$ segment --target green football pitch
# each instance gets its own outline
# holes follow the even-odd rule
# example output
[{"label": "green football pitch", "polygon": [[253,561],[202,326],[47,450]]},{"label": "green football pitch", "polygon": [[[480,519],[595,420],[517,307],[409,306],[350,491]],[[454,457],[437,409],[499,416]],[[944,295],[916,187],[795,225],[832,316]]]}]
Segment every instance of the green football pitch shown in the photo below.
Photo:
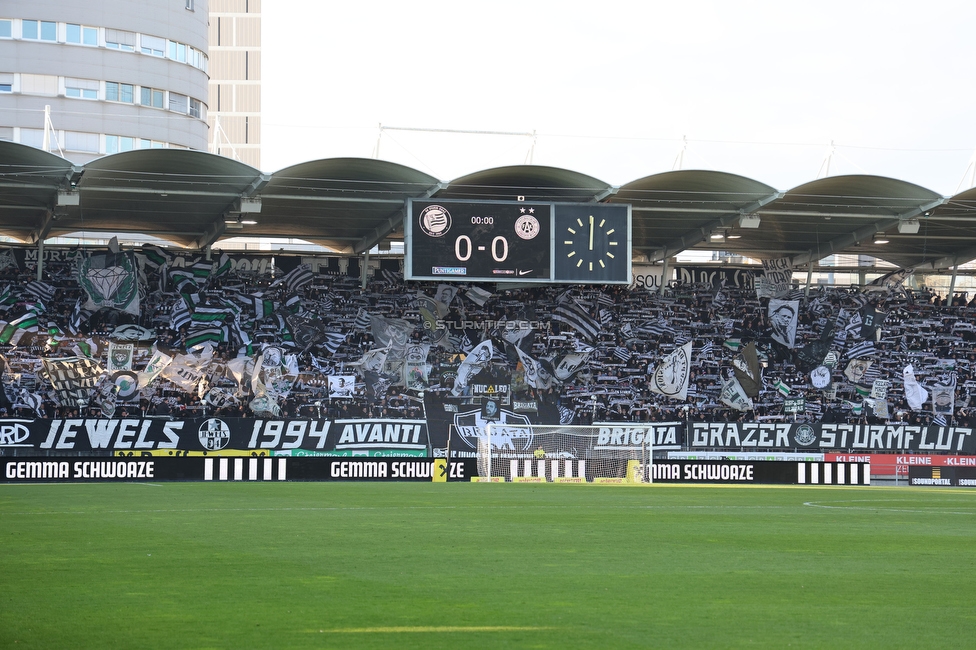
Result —
[{"label": "green football pitch", "polygon": [[616,648],[673,647],[878,648],[973,647],[976,624],[976,491],[899,488],[746,488],[639,486],[364,483],[164,483],[156,484],[2,485],[0,496],[0,648]]}]

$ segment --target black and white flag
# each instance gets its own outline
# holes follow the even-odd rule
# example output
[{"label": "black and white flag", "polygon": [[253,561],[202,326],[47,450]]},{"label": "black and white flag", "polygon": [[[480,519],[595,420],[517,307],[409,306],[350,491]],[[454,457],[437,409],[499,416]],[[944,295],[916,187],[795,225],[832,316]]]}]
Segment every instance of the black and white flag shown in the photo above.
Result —
[{"label": "black and white flag", "polygon": [[596,338],[600,331],[600,323],[591,317],[582,306],[573,300],[567,300],[557,305],[552,315],[552,320],[564,323],[577,331],[587,339],[592,340]]},{"label": "black and white flag", "polygon": [[793,349],[795,342],[799,302],[795,300],[788,300],[770,299],[768,307],[768,315],[772,330],[771,339],[787,347]]}]

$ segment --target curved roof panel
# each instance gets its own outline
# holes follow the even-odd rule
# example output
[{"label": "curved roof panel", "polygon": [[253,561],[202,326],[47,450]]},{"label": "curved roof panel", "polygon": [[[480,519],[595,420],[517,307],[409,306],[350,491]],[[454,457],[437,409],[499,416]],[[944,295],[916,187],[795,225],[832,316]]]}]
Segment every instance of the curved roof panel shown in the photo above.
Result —
[{"label": "curved roof panel", "polygon": [[50,230],[51,236],[82,231],[120,231],[153,235],[184,246],[192,246],[208,228],[214,227],[237,198],[261,176],[259,171],[245,164],[223,157],[203,152],[178,149],[147,149],[126,152],[100,158],[87,164],[78,186],[81,197],[80,205],[69,209]]},{"label": "curved roof panel", "polygon": [[[759,181],[728,173],[703,170],[681,170],[649,175],[615,188],[591,176],[555,167],[523,165],[485,169],[445,183],[411,167],[374,159],[340,158],[309,161],[268,174],[230,159],[197,151],[170,149],[137,150],[100,158],[81,168],[53,155],[28,146],[0,141],[0,234],[28,242],[71,233],[152,235],[188,248],[202,248],[224,237],[292,237],[320,244],[346,254],[361,253],[384,239],[401,237],[405,203],[412,198],[582,202],[605,201],[632,205],[635,257],[659,261],[686,249],[721,250],[763,259],[788,257],[799,266],[835,253],[871,255],[907,268],[944,269],[976,259],[976,187],[949,197],[901,180],[865,175],[827,177],[781,192]],[[873,243],[879,231],[888,239],[888,244]]]},{"label": "curved roof panel", "polygon": [[6,141],[0,141],[0,233],[23,241],[31,240],[31,233],[37,232],[50,217],[56,202],[58,190],[69,190],[79,168],[75,167],[67,160],[33,147]]},{"label": "curved roof panel", "polygon": [[606,183],[590,176],[569,170],[553,167],[530,165],[521,165],[495,168],[473,173],[451,181],[446,188],[436,193],[436,197],[446,199],[517,200],[522,197],[527,201],[589,202],[605,198],[612,188]]},{"label": "curved roof panel", "polygon": [[402,221],[404,206],[407,198],[424,195],[435,190],[439,182],[436,178],[406,166],[380,160],[356,158],[333,158],[301,163],[276,172],[261,190],[262,210],[258,225],[247,227],[248,237],[260,232],[262,236],[297,237],[344,252],[362,252],[396,230]]},{"label": "curved roof panel", "polygon": [[609,200],[615,203],[628,203],[632,205],[633,217],[633,248],[655,260],[666,258],[682,250],[709,242],[711,233],[731,230],[741,211],[748,211],[777,195],[774,188],[749,178],[723,172],[700,170],[681,170],[647,176],[622,186]]}]

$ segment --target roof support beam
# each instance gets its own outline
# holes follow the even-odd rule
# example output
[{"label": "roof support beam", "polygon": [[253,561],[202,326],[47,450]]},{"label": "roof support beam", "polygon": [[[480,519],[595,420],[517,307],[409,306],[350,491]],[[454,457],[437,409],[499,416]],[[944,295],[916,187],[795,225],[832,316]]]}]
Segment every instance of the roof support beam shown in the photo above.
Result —
[{"label": "roof support beam", "polygon": [[[369,250],[401,226],[406,215],[406,206],[403,202],[397,201],[403,205],[403,207],[384,221],[361,239],[353,248],[353,252],[358,255],[363,253]],[[449,182],[440,182],[428,188],[426,192],[421,196],[416,198],[425,199],[432,197],[436,193],[444,190],[449,186]]]},{"label": "roof support beam", "polygon": [[913,272],[927,272],[943,270],[956,267],[966,263],[976,258],[976,246],[956,253],[952,255],[918,265],[913,268]]},{"label": "roof support beam", "polygon": [[35,244],[42,241],[47,238],[57,218],[53,209],[49,209],[46,214],[40,226],[36,229],[31,231],[27,237],[27,242],[31,244]]},{"label": "roof support beam", "polygon": [[591,200],[591,202],[600,202],[609,197],[615,195],[619,191],[619,187],[611,187],[595,195]]},{"label": "roof support beam", "polygon": [[879,221],[859,228],[851,233],[846,233],[795,257],[791,258],[791,266],[795,267],[805,265],[812,260],[818,262],[825,257],[842,252],[847,248],[880,232],[896,226],[899,222],[917,217],[945,203],[947,199],[943,197],[900,214],[886,217]]},{"label": "roof support beam", "polygon": [[652,263],[669,258],[708,239],[713,232],[730,226],[743,216],[756,212],[766,205],[784,196],[784,192],[776,192],[757,200],[733,213],[726,212],[723,216],[700,227],[685,233],[678,238],[667,243],[662,247],[648,254],[648,262]]},{"label": "roof support beam", "polygon": [[200,235],[198,239],[194,241],[192,247],[199,250],[203,250],[217,241],[224,233],[226,229],[225,218],[222,214],[220,218],[211,222],[206,231]]}]

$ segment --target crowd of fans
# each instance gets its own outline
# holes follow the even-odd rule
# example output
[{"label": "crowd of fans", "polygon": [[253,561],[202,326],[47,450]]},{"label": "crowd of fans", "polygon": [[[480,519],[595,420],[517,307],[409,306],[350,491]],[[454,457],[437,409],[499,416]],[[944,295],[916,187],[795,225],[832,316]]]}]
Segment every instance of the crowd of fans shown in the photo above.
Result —
[{"label": "crowd of fans", "polygon": [[[241,313],[216,346],[214,360],[206,370],[205,386],[223,388],[237,398],[215,404],[160,377],[142,389],[133,401],[117,402],[113,417],[142,415],[254,417],[249,386],[228,370],[231,359],[255,356],[271,345],[294,357],[298,373],[279,396],[280,417],[347,418],[424,418],[423,396],[428,391],[463,399],[471,396],[471,387],[456,384],[457,370],[470,350],[484,340],[493,340],[493,357],[478,372],[483,381],[510,385],[509,403],[537,401],[558,407],[562,423],[673,421],[823,421],[969,424],[969,401],[974,382],[976,303],[900,288],[825,287],[793,291],[799,307],[793,348],[774,340],[767,299],[757,298],[755,288],[673,284],[663,292],[620,286],[543,286],[506,289],[504,285],[446,285],[405,281],[394,269],[383,268],[361,288],[360,278],[326,272],[313,273],[298,289],[280,282],[281,275],[231,271],[200,281],[197,307],[223,305],[230,294],[253,297],[270,305],[262,311]],[[135,339],[133,370],[141,370],[156,349],[175,355],[187,353],[194,327],[173,316],[187,301],[163,268],[142,264],[142,299],[138,315],[103,308],[78,320],[78,303],[86,298],[76,277],[76,262],[67,260],[46,263],[43,281],[57,292],[41,309],[35,329],[0,347],[6,361],[3,384],[12,414],[28,417],[105,416],[97,404],[62,404],[44,375],[41,358],[87,355],[104,362],[108,344],[123,326],[139,326],[150,333]],[[878,315],[870,367],[855,383],[844,375],[846,342],[824,337],[845,327],[845,317],[868,306]],[[376,322],[384,319],[411,324],[407,342],[425,351],[426,357],[411,366],[420,371],[407,379],[402,359],[389,358],[372,375],[364,370],[364,355],[377,348]],[[749,342],[755,343],[762,369],[762,386],[751,410],[738,411],[719,400],[723,384],[733,373],[733,362]],[[686,400],[674,400],[650,390],[649,377],[663,358],[691,340],[692,360]],[[909,364],[921,384],[952,381],[955,403],[941,421],[928,404],[913,411],[903,396],[902,371]],[[31,301],[16,290],[36,278],[36,268],[7,265],[0,278],[13,296],[0,306],[0,319],[9,325]],[[798,352],[815,341],[824,341],[837,358],[828,389],[815,389],[810,382],[810,362]],[[569,303],[588,314],[596,328],[588,332],[552,316],[559,305]],[[880,378],[891,382],[881,408],[863,407],[864,389]],[[329,395],[329,376],[355,376],[355,391],[348,398]],[[552,375],[563,358],[583,354],[586,360],[560,379]],[[514,347],[549,371],[546,377],[526,377],[523,360]],[[438,311],[435,324],[419,309],[418,296],[433,299]],[[290,316],[300,316],[315,326],[299,341]],[[785,412],[784,401],[804,398],[802,412]],[[533,331],[516,339],[510,335],[515,322]]]}]

